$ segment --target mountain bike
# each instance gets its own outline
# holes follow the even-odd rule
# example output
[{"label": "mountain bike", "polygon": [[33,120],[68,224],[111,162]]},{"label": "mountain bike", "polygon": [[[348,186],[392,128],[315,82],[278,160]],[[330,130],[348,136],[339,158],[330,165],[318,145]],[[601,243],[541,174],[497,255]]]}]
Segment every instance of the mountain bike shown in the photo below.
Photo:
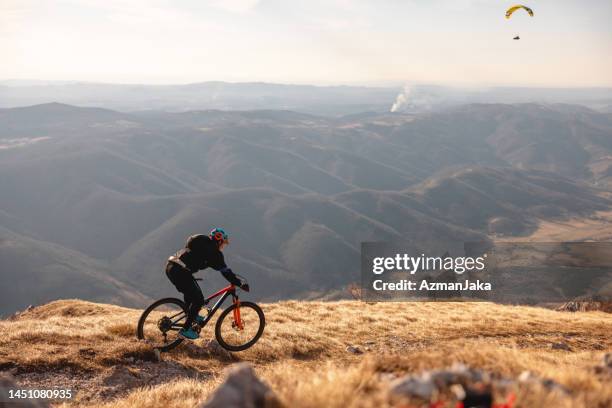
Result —
[{"label": "mountain bike", "polygon": [[[215,298],[220,297],[211,308],[204,307],[200,313],[206,313],[201,322],[194,321],[192,328],[199,333],[204,326],[208,323],[219,309],[226,299],[232,297],[232,304],[221,312],[215,326],[215,336],[219,344],[228,351],[243,351],[255,344],[262,335],[265,325],[265,317],[261,308],[256,303],[240,300],[235,290],[242,288],[248,288],[248,284],[244,278],[238,275],[237,276],[242,282],[241,287],[231,284],[206,298],[205,305]],[[164,298],[155,302],[145,309],[138,322],[137,331],[137,336],[140,340],[144,340],[160,351],[168,351],[181,344],[184,339],[177,334],[185,324],[188,313],[187,305],[181,300],[176,298]],[[203,279],[195,278],[196,284]]]}]

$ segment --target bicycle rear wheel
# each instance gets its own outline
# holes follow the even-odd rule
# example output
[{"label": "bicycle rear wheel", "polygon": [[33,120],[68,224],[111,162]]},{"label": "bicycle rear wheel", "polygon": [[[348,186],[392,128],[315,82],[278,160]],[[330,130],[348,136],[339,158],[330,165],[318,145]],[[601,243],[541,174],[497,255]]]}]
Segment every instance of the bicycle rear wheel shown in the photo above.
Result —
[{"label": "bicycle rear wheel", "polygon": [[168,351],[179,345],[184,340],[177,335],[179,331],[183,326],[187,317],[187,308],[182,300],[174,298],[164,298],[155,302],[144,311],[139,320],[137,330],[137,335],[139,339],[145,341],[161,351]]},{"label": "bicycle rear wheel", "polygon": [[257,304],[250,302],[241,302],[233,304],[222,312],[216,323],[215,330],[215,335],[217,340],[221,346],[230,351],[242,351],[247,349],[256,343],[263,333],[265,325],[265,317],[263,311]]}]

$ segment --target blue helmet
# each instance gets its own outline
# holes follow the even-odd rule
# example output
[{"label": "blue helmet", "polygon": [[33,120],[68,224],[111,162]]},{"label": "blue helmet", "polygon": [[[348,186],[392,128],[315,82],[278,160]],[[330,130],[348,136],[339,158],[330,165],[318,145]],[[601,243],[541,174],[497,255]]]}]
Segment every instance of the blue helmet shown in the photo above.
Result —
[{"label": "blue helmet", "polygon": [[225,230],[221,228],[217,227],[211,230],[209,234],[209,238],[217,242],[218,246],[219,245],[223,243],[229,243],[229,237]]}]

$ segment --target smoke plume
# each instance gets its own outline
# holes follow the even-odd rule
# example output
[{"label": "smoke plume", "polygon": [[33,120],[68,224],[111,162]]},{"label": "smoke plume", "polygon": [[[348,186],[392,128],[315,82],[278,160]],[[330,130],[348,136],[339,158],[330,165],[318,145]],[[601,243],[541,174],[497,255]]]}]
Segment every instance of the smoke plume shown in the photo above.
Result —
[{"label": "smoke plume", "polygon": [[390,109],[390,112],[399,112],[407,103],[408,102],[411,90],[409,86],[407,84],[403,89],[397,96],[395,101]]}]

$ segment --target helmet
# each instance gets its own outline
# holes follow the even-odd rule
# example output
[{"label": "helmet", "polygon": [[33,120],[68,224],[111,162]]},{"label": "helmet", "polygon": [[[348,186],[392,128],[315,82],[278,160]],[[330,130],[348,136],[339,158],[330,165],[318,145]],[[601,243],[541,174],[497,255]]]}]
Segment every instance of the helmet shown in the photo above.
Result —
[{"label": "helmet", "polygon": [[217,227],[210,231],[209,236],[210,239],[216,241],[218,245],[222,244],[223,243],[229,243],[229,237],[225,230],[221,228]]}]

